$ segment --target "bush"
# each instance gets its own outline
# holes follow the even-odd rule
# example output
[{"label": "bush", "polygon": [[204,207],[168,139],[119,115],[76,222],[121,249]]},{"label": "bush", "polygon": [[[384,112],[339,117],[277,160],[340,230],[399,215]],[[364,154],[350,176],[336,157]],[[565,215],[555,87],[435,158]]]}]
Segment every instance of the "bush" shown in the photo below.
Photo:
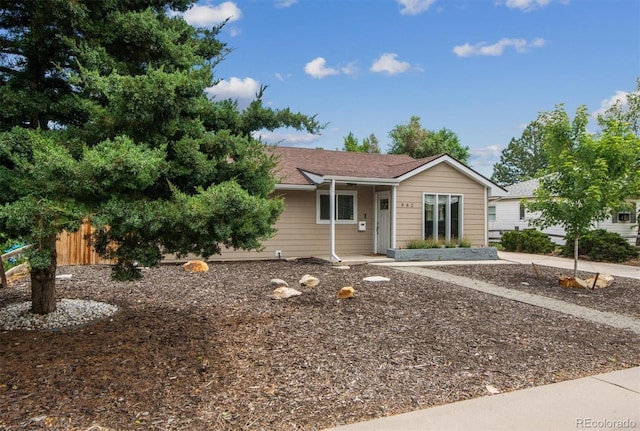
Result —
[{"label": "bush", "polygon": [[[619,262],[623,262],[638,257],[638,253],[632,245],[619,234],[602,229],[590,231],[579,238],[578,256],[587,256],[592,260],[596,261]],[[574,253],[574,236],[569,234],[566,238],[566,243],[562,250],[562,255],[566,256],[573,257]]]},{"label": "bush", "polygon": [[540,254],[548,253],[554,250],[555,246],[554,244],[547,235],[534,229],[526,229],[522,231],[510,231],[506,232],[502,235],[501,242],[502,247],[507,251],[513,251]]},{"label": "bush", "polygon": [[500,242],[505,251],[520,251],[521,245],[521,237],[519,231],[506,231],[502,236]]},{"label": "bush", "polygon": [[410,241],[406,246],[407,249],[419,249],[438,248],[441,246],[440,242],[431,238],[426,239],[419,239]]},{"label": "bush", "polygon": [[462,247],[460,248],[471,248],[471,242],[464,238],[461,239],[453,238],[448,242],[431,238],[427,238],[425,239],[420,239],[412,240],[407,243],[405,247],[407,249],[420,249],[439,248],[443,247],[450,248]]},{"label": "bush", "polygon": [[555,245],[547,235],[534,229],[526,229],[521,232],[522,244],[522,251],[537,254],[543,254],[551,252],[555,249]]}]

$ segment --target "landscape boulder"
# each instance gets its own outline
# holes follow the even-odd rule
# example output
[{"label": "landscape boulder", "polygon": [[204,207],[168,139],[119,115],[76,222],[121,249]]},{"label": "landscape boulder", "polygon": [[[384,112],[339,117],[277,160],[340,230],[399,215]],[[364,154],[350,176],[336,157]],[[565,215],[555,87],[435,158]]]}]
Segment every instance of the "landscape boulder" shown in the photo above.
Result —
[{"label": "landscape boulder", "polygon": [[290,298],[295,296],[299,296],[303,293],[295,289],[283,286],[276,288],[273,292],[271,296],[272,299],[277,299],[277,300]]},{"label": "landscape boulder", "polygon": [[270,282],[271,286],[276,287],[288,287],[288,283],[285,281],[281,279],[277,278],[274,278],[270,280]]},{"label": "landscape boulder", "polygon": [[209,270],[209,268],[206,262],[202,261],[195,260],[193,261],[189,261],[183,265],[183,269],[186,271],[191,272],[205,272]]},{"label": "landscape boulder", "polygon": [[[601,274],[597,276],[597,280],[595,276],[587,279],[585,281],[589,289],[590,288],[597,288],[595,289],[604,288],[610,286],[614,279],[613,275],[607,274]],[[593,285],[595,281],[595,286]]]},{"label": "landscape boulder", "polygon": [[583,289],[589,287],[585,281],[579,278],[575,278],[566,276],[561,276],[559,280],[559,285],[562,287],[568,288]]},{"label": "landscape boulder", "polygon": [[385,282],[390,281],[390,279],[386,277],[380,276],[371,276],[363,278],[363,281],[368,282]]},{"label": "landscape boulder", "polygon": [[338,299],[344,299],[353,298],[356,291],[355,290],[352,286],[348,286],[341,288],[337,294]]},{"label": "landscape boulder", "polygon": [[311,275],[307,274],[306,274],[300,279],[299,284],[302,285],[309,287],[314,287],[318,285],[319,283],[319,279]]}]

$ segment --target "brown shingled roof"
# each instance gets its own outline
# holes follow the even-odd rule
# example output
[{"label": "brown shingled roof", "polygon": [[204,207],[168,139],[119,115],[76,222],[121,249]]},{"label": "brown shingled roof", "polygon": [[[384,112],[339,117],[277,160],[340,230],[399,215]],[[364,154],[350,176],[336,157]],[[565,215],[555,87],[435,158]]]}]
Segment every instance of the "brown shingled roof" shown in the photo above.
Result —
[{"label": "brown shingled roof", "polygon": [[414,159],[407,155],[374,154],[289,147],[268,147],[278,158],[278,163],[276,175],[280,184],[308,185],[313,184],[302,172],[303,171],[322,176],[341,176],[374,179],[392,179],[403,175],[427,163],[436,159],[441,156],[435,156],[419,159]]}]

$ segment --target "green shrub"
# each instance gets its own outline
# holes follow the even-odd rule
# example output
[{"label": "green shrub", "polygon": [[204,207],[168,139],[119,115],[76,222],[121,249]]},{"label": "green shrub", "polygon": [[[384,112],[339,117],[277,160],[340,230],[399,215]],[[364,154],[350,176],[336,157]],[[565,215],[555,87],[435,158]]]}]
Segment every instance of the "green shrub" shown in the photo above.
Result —
[{"label": "green shrub", "polygon": [[510,231],[506,232],[502,235],[501,242],[502,247],[507,251],[513,251],[538,254],[543,254],[548,253],[554,250],[555,246],[554,244],[547,235],[534,229],[526,229],[522,231]]},{"label": "green shrub", "polygon": [[431,238],[425,239],[418,239],[409,241],[405,247],[405,248],[410,249],[420,249],[439,248],[443,247],[447,248],[451,248],[462,247],[467,248],[471,247],[471,243],[464,238],[460,240],[456,238],[454,238],[447,242],[443,240],[439,240]]},{"label": "green shrub", "polygon": [[458,246],[462,248],[470,248],[471,246],[471,242],[468,240],[464,238],[463,238],[458,242]]},{"label": "green shrub", "polygon": [[[638,257],[638,253],[632,245],[619,234],[602,229],[597,229],[580,236],[578,252],[579,256],[587,256],[592,260],[596,261],[619,262],[623,262]],[[562,255],[566,256],[573,257],[574,253],[574,236],[569,234],[566,238],[566,243],[562,250]]]},{"label": "green shrub", "polygon": [[526,229],[521,232],[522,244],[522,251],[537,254],[543,254],[548,253],[554,250],[555,246],[554,244],[547,235],[534,229]]},{"label": "green shrub", "polygon": [[436,248],[440,248],[440,242],[431,238],[426,239],[419,239],[410,241],[406,246],[407,249],[419,249]]},{"label": "green shrub", "polygon": [[504,232],[501,238],[501,245],[505,251],[521,251],[521,237],[519,231],[508,231]]}]

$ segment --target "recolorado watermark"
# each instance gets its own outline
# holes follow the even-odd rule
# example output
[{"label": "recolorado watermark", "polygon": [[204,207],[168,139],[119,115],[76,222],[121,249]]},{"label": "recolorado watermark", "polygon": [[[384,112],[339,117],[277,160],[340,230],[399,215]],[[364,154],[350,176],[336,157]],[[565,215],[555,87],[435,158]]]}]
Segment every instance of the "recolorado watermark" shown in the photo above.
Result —
[{"label": "recolorado watermark", "polygon": [[576,428],[581,429],[632,429],[637,427],[637,422],[632,419],[605,419],[583,418],[576,418]]}]

